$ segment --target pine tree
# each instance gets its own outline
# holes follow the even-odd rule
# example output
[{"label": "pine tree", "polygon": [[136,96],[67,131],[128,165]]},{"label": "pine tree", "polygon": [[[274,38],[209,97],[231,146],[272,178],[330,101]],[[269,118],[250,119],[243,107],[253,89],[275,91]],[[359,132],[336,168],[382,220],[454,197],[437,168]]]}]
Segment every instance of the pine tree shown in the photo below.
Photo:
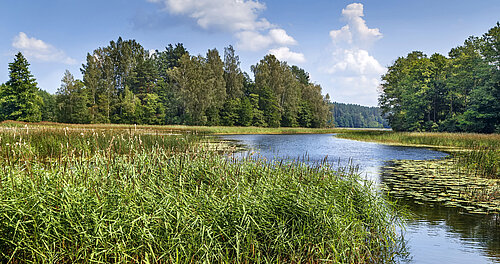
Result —
[{"label": "pine tree", "polygon": [[36,81],[28,69],[29,63],[20,51],[16,56],[14,62],[9,63],[9,79],[0,92],[0,119],[5,120],[14,120],[32,122],[37,122],[41,120],[41,112],[40,108],[43,103],[42,99],[38,95],[38,89]]}]

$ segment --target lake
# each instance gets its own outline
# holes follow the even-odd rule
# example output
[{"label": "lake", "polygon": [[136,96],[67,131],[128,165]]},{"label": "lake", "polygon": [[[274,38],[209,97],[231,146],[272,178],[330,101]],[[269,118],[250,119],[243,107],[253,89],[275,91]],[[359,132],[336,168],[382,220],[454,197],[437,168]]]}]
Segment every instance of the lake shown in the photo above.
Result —
[{"label": "lake", "polygon": [[[462,214],[458,209],[448,208],[433,204],[417,204],[410,200],[400,201],[407,205],[413,215],[408,221],[404,234],[411,257],[405,262],[414,263],[500,263],[500,230],[497,219],[492,216],[479,216]],[[338,138],[331,134],[302,134],[300,135],[229,135],[221,136],[222,139],[236,141],[245,146],[247,150],[236,154],[238,156],[257,156],[270,160],[279,160],[283,159],[300,160],[312,164],[326,161],[337,167],[352,165],[357,165],[362,176],[379,184],[382,180],[380,176],[382,166],[391,160],[419,160],[440,159],[446,157],[446,153],[424,148],[393,146],[376,143],[356,141]]]}]

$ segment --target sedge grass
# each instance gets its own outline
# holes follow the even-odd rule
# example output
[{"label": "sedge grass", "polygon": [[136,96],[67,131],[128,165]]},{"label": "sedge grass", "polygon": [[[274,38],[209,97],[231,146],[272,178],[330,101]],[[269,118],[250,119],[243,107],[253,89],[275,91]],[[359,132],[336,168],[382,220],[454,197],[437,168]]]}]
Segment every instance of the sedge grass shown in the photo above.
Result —
[{"label": "sedge grass", "polygon": [[234,160],[200,148],[198,137],[154,135],[137,135],[114,131],[88,132],[38,128],[28,130],[1,131],[0,210],[0,262],[13,263],[317,263],[325,262],[342,263],[384,263],[394,261],[396,256],[403,252],[395,227],[400,224],[395,210],[354,173],[335,171],[327,166],[310,167],[300,163],[271,163],[260,160]]},{"label": "sedge grass", "polygon": [[350,130],[351,129],[335,128],[314,128],[292,127],[279,127],[275,128],[267,127],[247,127],[225,126],[199,126],[177,125],[140,125],[118,124],[68,124],[47,122],[33,123],[27,123],[16,121],[4,121],[0,123],[0,128],[23,128],[27,126],[36,128],[39,127],[47,129],[50,128],[68,128],[72,129],[121,130],[135,130],[155,132],[199,133],[204,134],[307,134],[314,134],[337,133]]}]

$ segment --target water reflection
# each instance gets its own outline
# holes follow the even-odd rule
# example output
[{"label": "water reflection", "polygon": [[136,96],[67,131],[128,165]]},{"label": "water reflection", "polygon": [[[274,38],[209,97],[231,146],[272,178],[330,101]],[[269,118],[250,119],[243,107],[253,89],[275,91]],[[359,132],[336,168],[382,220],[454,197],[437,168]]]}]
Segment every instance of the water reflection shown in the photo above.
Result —
[{"label": "water reflection", "polygon": [[[489,216],[479,216],[463,215],[457,210],[437,206],[419,205],[406,201],[415,216],[407,225],[406,236],[412,257],[412,263],[500,263],[500,236],[496,220]],[[310,163],[319,163],[326,159],[334,166],[345,166],[351,163],[360,165],[360,172],[368,178],[376,182],[380,182],[380,169],[385,161],[398,159],[421,160],[444,158],[447,154],[429,149],[393,146],[342,139],[327,134],[316,135],[230,135],[221,137],[227,140],[235,140],[247,146],[248,150],[237,155],[246,156],[254,152],[260,156],[269,160],[278,159],[284,159],[301,160]]]},{"label": "water reflection", "polygon": [[408,223],[406,234],[411,240],[409,249],[413,256],[413,263],[500,263],[500,236],[498,223],[499,219],[495,216],[487,215],[472,215],[464,214],[460,209],[443,207],[438,205],[424,205],[416,204],[410,200],[406,200],[401,202],[410,208],[414,216]]}]

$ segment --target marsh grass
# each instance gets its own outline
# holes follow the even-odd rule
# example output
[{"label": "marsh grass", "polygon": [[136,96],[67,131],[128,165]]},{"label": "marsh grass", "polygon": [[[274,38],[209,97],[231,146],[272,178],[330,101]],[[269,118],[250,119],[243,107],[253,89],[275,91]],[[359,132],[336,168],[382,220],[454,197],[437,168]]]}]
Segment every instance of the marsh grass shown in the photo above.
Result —
[{"label": "marsh grass", "polygon": [[84,129],[107,130],[124,130],[147,131],[155,133],[183,133],[206,134],[316,134],[337,133],[350,130],[351,129],[333,128],[313,128],[291,127],[266,128],[264,127],[246,127],[224,126],[198,126],[176,125],[139,125],[117,124],[68,124],[47,122],[33,123],[28,123],[16,121],[4,121],[0,123],[0,128],[23,128],[27,126],[35,128],[37,127],[46,129],[51,128],[63,128],[68,127],[72,129]]},{"label": "marsh grass", "polygon": [[9,263],[296,263],[384,263],[393,261],[404,252],[396,226],[400,225],[396,211],[351,170],[336,171],[325,165],[312,166],[291,162],[268,162],[257,159],[236,160],[204,149],[198,136],[136,133],[129,130],[103,129],[98,131],[79,127],[17,127],[1,130],[0,171],[0,262]]}]

